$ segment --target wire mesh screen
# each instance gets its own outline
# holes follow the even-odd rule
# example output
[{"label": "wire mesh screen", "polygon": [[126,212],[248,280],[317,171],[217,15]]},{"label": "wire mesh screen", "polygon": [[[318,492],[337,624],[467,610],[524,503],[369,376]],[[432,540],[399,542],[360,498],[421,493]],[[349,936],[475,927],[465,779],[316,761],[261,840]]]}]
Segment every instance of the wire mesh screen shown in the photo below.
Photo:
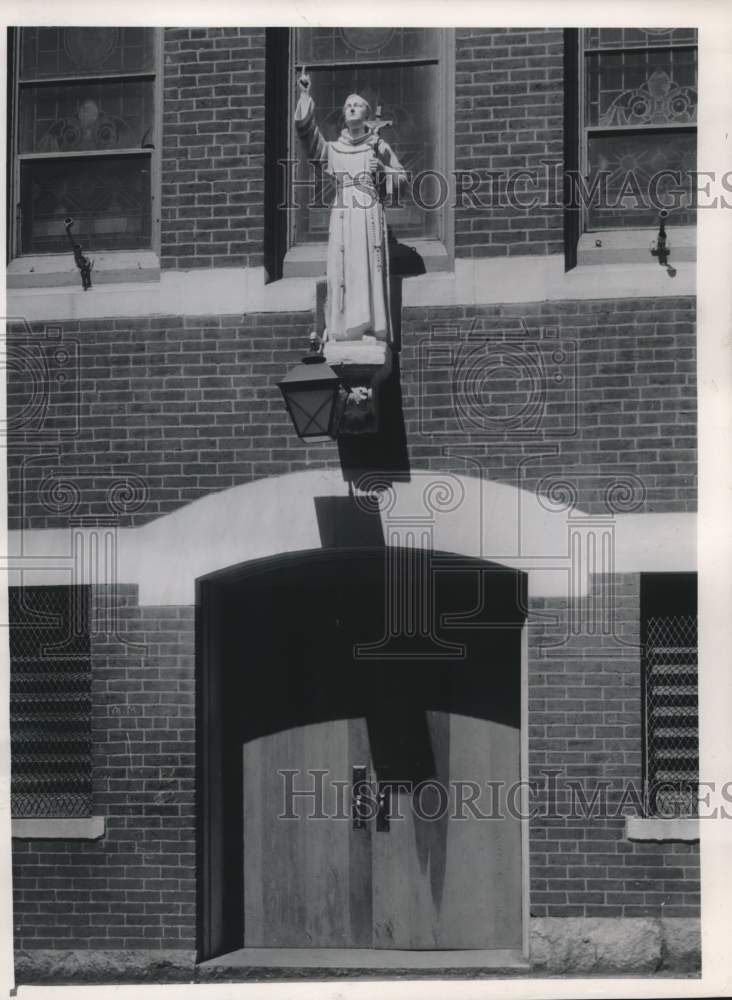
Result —
[{"label": "wire mesh screen", "polygon": [[645,648],[645,704],[646,772],[648,811],[651,816],[694,816],[697,811],[698,787],[697,616],[686,616],[652,617],[648,619]]},{"label": "wire mesh screen", "polygon": [[23,587],[9,589],[11,752],[11,813],[17,817],[83,816],[91,814],[91,678],[88,587]]}]

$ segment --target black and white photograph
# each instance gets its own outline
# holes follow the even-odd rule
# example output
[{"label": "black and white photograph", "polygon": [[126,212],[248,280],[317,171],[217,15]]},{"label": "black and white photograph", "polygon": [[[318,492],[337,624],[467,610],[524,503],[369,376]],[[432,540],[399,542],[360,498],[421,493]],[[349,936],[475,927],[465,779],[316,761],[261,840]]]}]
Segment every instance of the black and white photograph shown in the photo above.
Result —
[{"label": "black and white photograph", "polygon": [[[241,984],[240,989],[339,989],[367,980],[375,997],[410,980],[503,989],[612,980],[606,996],[700,995],[710,959],[715,870],[732,813],[732,763],[707,736],[700,696],[730,718],[729,659],[705,592],[725,620],[725,584],[708,576],[731,559],[729,493],[713,536],[699,524],[700,443],[710,512],[729,462],[730,238],[697,255],[698,236],[732,209],[732,164],[702,158],[702,125],[722,145],[703,45],[732,59],[732,18],[722,19],[717,40],[702,5],[637,3],[625,22],[597,5],[516,12],[488,3],[443,26],[413,8],[343,9],[343,24],[284,8],[226,8],[87,11],[48,4],[7,17],[4,361],[7,548],[3,554],[4,770],[0,832],[7,859],[7,985],[30,1000],[37,986]],[[706,258],[719,278],[696,302]]]}]

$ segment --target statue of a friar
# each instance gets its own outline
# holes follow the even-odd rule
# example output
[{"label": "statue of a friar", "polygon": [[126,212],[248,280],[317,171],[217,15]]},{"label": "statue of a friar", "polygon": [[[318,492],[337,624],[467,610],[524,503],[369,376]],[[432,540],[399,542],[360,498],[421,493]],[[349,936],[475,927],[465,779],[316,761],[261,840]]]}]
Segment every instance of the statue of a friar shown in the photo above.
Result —
[{"label": "statue of a friar", "polygon": [[346,99],[343,109],[345,127],[337,140],[327,141],[316,125],[309,76],[304,69],[299,78],[300,97],[295,114],[295,127],[310,160],[320,162],[327,173],[334,177],[337,189],[330,217],[327,256],[327,296],[325,310],[325,340],[359,340],[366,335],[390,343],[392,336],[389,302],[387,231],[384,209],[378,190],[380,177],[386,177],[390,186],[405,179],[405,172],[391,148],[368,123],[371,116],[370,104],[357,94],[352,94]]}]

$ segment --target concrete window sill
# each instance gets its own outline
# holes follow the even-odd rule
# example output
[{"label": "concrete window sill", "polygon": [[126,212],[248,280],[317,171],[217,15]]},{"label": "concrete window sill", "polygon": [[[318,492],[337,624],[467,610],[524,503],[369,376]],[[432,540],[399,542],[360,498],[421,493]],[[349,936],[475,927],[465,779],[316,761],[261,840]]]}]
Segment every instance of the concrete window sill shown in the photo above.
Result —
[{"label": "concrete window sill", "polygon": [[[598,265],[606,265],[612,263],[648,263],[658,265],[657,258],[651,254],[650,246],[658,234],[658,227],[651,229],[637,229],[601,231],[584,233],[580,238],[577,249],[577,266]],[[671,267],[680,262],[692,262],[696,260],[696,227],[675,227],[667,221],[667,237],[670,248],[668,264]]]},{"label": "concrete window sill", "polygon": [[[36,288],[81,287],[81,277],[71,252],[62,254],[42,254],[19,257],[9,263],[7,269],[7,288]],[[160,281],[160,263],[157,254],[151,251],[102,251],[96,252],[84,250],[85,255],[94,262],[91,273],[92,289],[97,285],[147,281],[152,282]]]},{"label": "concrete window sill", "polygon": [[699,840],[698,818],[656,818],[626,817],[625,826],[625,839],[632,841],[680,841],[691,842]]},{"label": "concrete window sill", "polygon": [[[326,277],[327,243],[313,243],[293,247],[286,254],[283,265],[283,277]],[[404,238],[401,242],[415,249],[422,259],[428,273],[453,270],[454,263],[444,244],[436,239]]]},{"label": "concrete window sill", "polygon": [[73,818],[16,818],[11,821],[11,837],[17,839],[94,840],[104,836],[105,831],[105,818],[100,816]]}]

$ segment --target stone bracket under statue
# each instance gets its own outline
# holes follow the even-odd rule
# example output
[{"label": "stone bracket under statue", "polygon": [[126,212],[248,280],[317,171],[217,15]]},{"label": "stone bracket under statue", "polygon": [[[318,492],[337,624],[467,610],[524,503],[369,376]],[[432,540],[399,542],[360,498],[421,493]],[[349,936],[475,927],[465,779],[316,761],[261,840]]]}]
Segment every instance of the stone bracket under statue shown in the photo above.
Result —
[{"label": "stone bracket under statue", "polygon": [[[323,347],[323,353],[326,361],[349,390],[339,427],[339,435],[353,435],[376,432],[379,428],[380,397],[382,388],[394,371],[394,357],[401,349],[402,282],[404,278],[425,273],[424,263],[415,250],[390,239],[389,244],[390,267],[389,284],[389,300],[392,340],[388,342],[367,335],[358,340],[325,340]],[[316,282],[316,331],[322,340],[325,330],[325,304],[328,282],[324,279]]]}]

